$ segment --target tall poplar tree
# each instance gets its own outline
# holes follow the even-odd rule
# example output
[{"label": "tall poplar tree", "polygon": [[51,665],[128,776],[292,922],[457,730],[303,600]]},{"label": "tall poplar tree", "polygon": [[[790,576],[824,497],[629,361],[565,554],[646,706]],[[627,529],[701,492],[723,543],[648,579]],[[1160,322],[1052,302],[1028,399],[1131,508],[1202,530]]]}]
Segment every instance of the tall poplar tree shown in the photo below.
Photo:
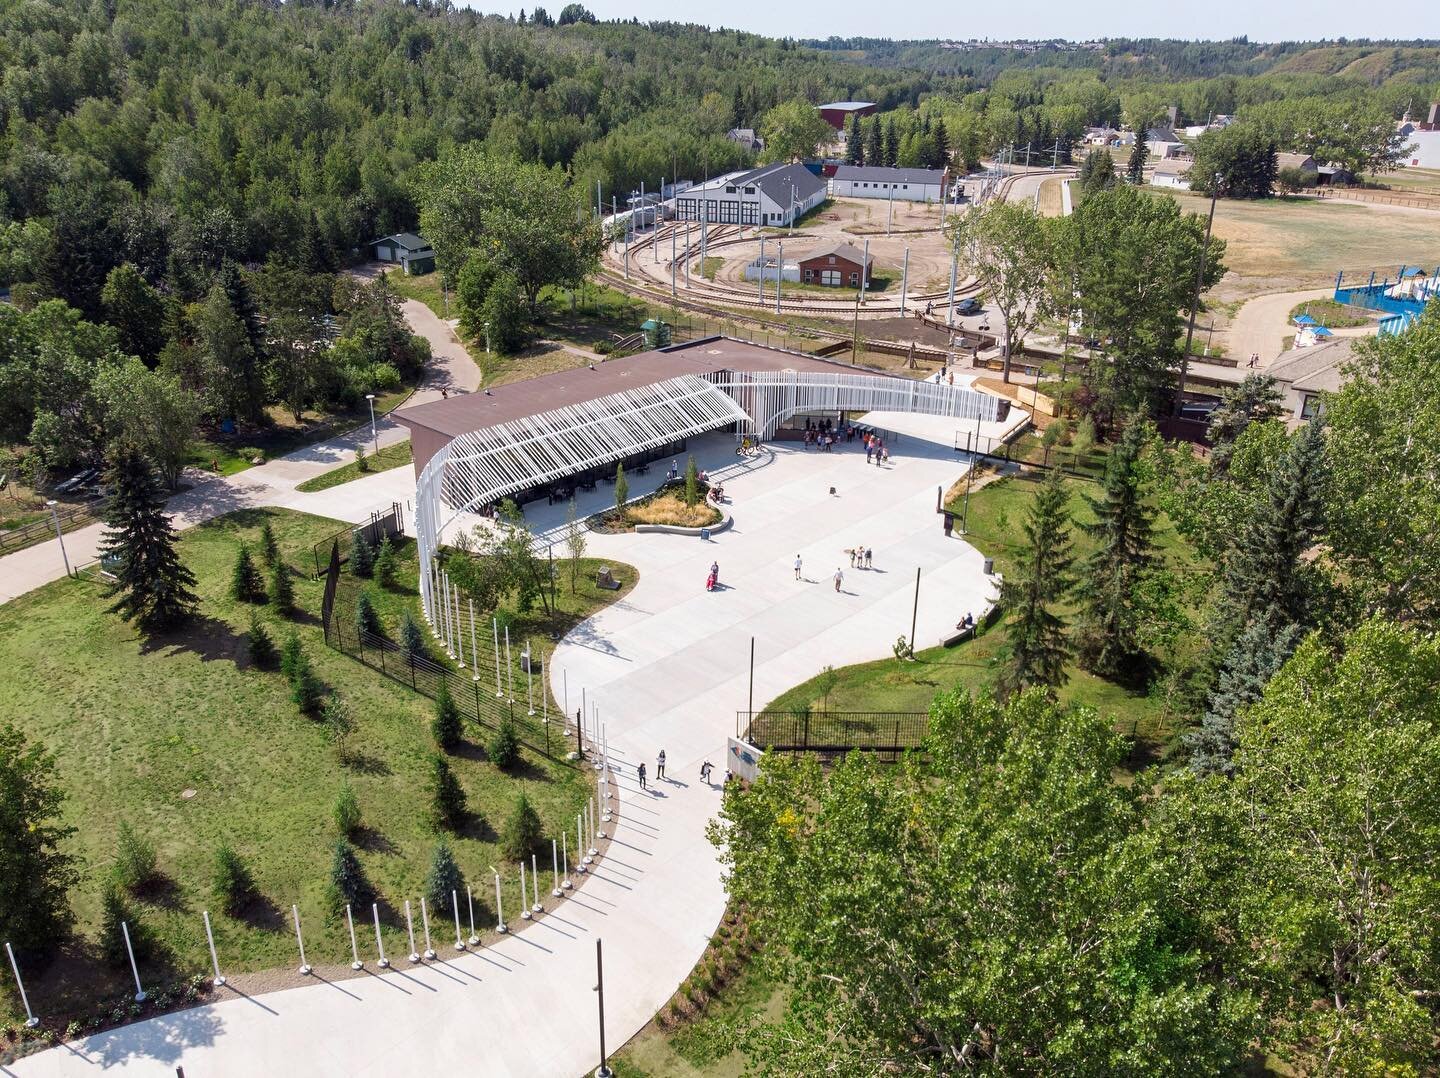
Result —
[{"label": "tall poplar tree", "polygon": [[111,464],[108,480],[113,492],[106,513],[107,530],[101,545],[102,560],[115,580],[111,595],[118,598],[111,608],[146,633],[162,631],[182,621],[198,607],[193,573],[181,562],[175,547],[177,537],[165,511],[160,487],[148,462],[135,449],[121,448]]}]

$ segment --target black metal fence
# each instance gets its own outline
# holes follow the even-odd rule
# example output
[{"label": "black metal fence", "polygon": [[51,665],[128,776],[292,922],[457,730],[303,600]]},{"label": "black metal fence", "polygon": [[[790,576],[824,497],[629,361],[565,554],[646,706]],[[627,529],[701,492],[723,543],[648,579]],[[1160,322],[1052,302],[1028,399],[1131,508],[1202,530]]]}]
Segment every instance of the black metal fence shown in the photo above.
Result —
[{"label": "black metal fence", "polygon": [[314,544],[313,551],[316,579],[322,576],[331,557],[333,548],[338,544],[340,564],[348,560],[351,547],[351,537],[357,532],[363,532],[372,547],[377,547],[383,539],[404,533],[404,516],[402,507],[397,501],[386,511],[376,511],[364,522],[336,533]]},{"label": "black metal fence", "polygon": [[737,728],[746,741],[768,751],[839,753],[854,750],[895,754],[922,747],[928,728],[928,712],[839,712],[818,710],[779,711],[767,710],[758,712],[737,712]]},{"label": "black metal fence", "polygon": [[[334,560],[327,584],[323,626],[326,643],[392,680],[434,700],[444,682],[463,717],[485,729],[496,730],[503,716],[510,719],[522,744],[553,759],[562,759],[577,747],[573,736],[567,739],[566,717],[550,704],[536,664],[535,716],[530,716],[524,692],[515,700],[497,697],[492,679],[476,680],[473,670],[455,670],[427,655],[411,655],[400,643],[378,634],[360,630],[355,607],[361,588],[340,578],[338,562]],[[439,647],[432,641],[427,646]]]}]

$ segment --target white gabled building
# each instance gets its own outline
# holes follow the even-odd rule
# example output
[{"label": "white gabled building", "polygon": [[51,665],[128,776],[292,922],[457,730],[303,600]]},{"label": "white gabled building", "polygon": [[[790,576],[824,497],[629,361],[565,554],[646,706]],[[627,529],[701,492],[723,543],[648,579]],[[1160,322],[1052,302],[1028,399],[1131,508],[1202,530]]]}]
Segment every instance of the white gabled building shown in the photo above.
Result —
[{"label": "white gabled building", "polygon": [[824,201],[827,195],[827,183],[800,164],[775,164],[755,169],[723,175],[682,192],[676,200],[675,215],[677,220],[753,226],[787,225]]},{"label": "white gabled building", "polygon": [[831,193],[837,197],[893,199],[916,201],[940,201],[943,197],[945,171],[939,170],[842,165],[837,168],[831,182]]}]

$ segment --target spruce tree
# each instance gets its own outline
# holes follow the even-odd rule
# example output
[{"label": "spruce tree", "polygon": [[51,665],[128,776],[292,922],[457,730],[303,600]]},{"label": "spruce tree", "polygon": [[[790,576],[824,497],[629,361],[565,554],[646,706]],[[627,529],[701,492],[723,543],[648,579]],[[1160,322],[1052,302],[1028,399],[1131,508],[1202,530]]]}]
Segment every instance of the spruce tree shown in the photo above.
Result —
[{"label": "spruce tree", "polygon": [[383,636],[383,629],[369,592],[365,590],[360,592],[357,598],[355,611],[356,627],[359,633],[374,636]]},{"label": "spruce tree", "polygon": [[252,875],[235,849],[226,842],[217,848],[213,867],[211,888],[213,901],[227,914],[234,916],[258,897],[258,891]]},{"label": "spruce tree", "polygon": [[453,914],[452,901],[458,902],[458,896],[466,890],[465,879],[455,860],[448,842],[442,838],[434,848],[430,867],[425,886],[425,894],[433,915],[440,912]]},{"label": "spruce tree", "polygon": [[528,860],[532,854],[539,854],[543,841],[543,826],[536,811],[526,795],[522,792],[517,799],[513,809],[505,824],[501,841],[502,851],[509,860]]},{"label": "spruce tree", "polygon": [[302,649],[297,652],[291,660],[288,675],[292,702],[305,714],[315,714],[323,704],[324,688],[314,672],[309,659]]},{"label": "spruce tree", "polygon": [[264,582],[254,562],[247,544],[241,543],[238,550],[232,573],[230,592],[232,598],[238,602],[254,602],[263,601],[265,597],[265,589]]},{"label": "spruce tree", "polygon": [[358,529],[352,533],[351,554],[350,560],[352,572],[359,577],[368,578],[372,576],[374,564],[374,550],[365,534],[364,529]]},{"label": "spruce tree", "polygon": [[867,166],[876,167],[882,167],[885,163],[880,121],[878,117],[871,117],[865,124],[864,151],[864,162]]},{"label": "spruce tree", "polygon": [[503,770],[512,766],[519,759],[519,739],[513,723],[508,715],[502,715],[494,734],[486,746],[487,755],[491,762]]},{"label": "spruce tree", "polygon": [[882,151],[884,159],[884,166],[892,168],[897,167],[899,150],[899,140],[895,120],[892,114],[885,125],[883,135],[883,146]]},{"label": "spruce tree", "polygon": [[402,616],[400,631],[400,641],[408,659],[413,662],[427,657],[424,634],[419,622],[408,608]]},{"label": "spruce tree", "polygon": [[846,164],[853,166],[863,165],[863,141],[860,131],[859,113],[851,113],[847,125],[846,154]]},{"label": "spruce tree", "polygon": [[364,910],[375,902],[376,894],[352,845],[343,838],[335,843],[329,882],[326,893],[327,904],[332,914],[338,917],[343,915],[347,903],[354,909]]},{"label": "spruce tree", "polygon": [[266,519],[262,525],[260,537],[260,549],[262,557],[267,566],[274,567],[280,560],[280,553],[277,541],[270,521]]},{"label": "spruce tree", "polygon": [[432,721],[432,734],[439,748],[445,752],[453,752],[461,743],[462,730],[460,713],[450,691],[447,678],[441,678],[434,704],[434,717]]},{"label": "spruce tree", "polygon": [[332,809],[332,816],[340,835],[345,838],[353,838],[360,830],[362,823],[362,814],[354,788],[347,782],[342,786]]},{"label": "spruce tree", "polygon": [[[131,950],[137,963],[147,961],[153,949],[153,940],[148,930],[137,920],[121,886],[111,877],[102,882],[102,913],[99,944],[102,956],[107,964],[118,970],[128,969]],[[127,952],[125,932],[127,928],[130,948]]]},{"label": "spruce tree", "polygon": [[373,568],[374,576],[381,586],[387,589],[394,587],[396,573],[398,569],[398,557],[393,544],[389,536],[385,536],[382,540],[375,558]]},{"label": "spruce tree", "polygon": [[623,520],[625,512],[625,505],[628,499],[628,482],[624,473],[623,464],[619,464],[617,468],[615,480],[615,500],[618,517]]},{"label": "spruce tree", "polygon": [[1143,171],[1148,155],[1147,147],[1141,137],[1141,133],[1137,133],[1136,140],[1132,147],[1127,164],[1127,177],[1131,184],[1139,185],[1143,183]]},{"label": "spruce tree", "polygon": [[700,497],[698,473],[695,458],[691,454],[688,458],[684,478],[684,500],[687,507],[695,507]]},{"label": "spruce tree", "polygon": [[279,614],[288,614],[294,607],[294,588],[288,568],[282,561],[276,561],[271,568],[268,595],[269,606]]},{"label": "spruce tree", "polygon": [[1215,690],[1211,693],[1200,727],[1186,732],[1182,741],[1190,751],[1190,765],[1197,773],[1231,773],[1236,742],[1235,723],[1241,711],[1261,698],[1268,682],[1296,650],[1305,632],[1296,624],[1276,626],[1268,617],[1260,617],[1251,622],[1238,636],[1220,671]]},{"label": "spruce tree", "polygon": [[1026,540],[1014,571],[1002,586],[1001,605],[1009,611],[997,689],[1003,697],[1032,686],[1042,686],[1052,692],[1065,681],[1064,666],[1070,652],[1063,621],[1053,609],[1066,598],[1072,586],[1071,568],[1074,560],[1069,529],[1068,492],[1057,469],[1050,472],[1030,506],[1022,531]]},{"label": "spruce tree", "polygon": [[1109,457],[1100,498],[1087,499],[1097,520],[1082,527],[1097,543],[1084,565],[1076,590],[1082,611],[1078,622],[1081,664],[1096,674],[1110,678],[1133,675],[1144,653],[1138,639],[1142,600],[1140,587],[1154,563],[1153,509],[1147,502],[1140,461],[1148,433],[1148,424],[1142,415],[1132,417]]},{"label": "spruce tree", "polygon": [[259,669],[266,670],[273,669],[279,656],[273,640],[265,626],[256,614],[252,612],[248,631],[246,637],[248,655],[252,665]]},{"label": "spruce tree", "polygon": [[948,135],[942,118],[937,118],[930,134],[931,151],[933,167],[942,170],[948,168],[950,151]]},{"label": "spruce tree", "polygon": [[181,562],[177,552],[175,532],[166,513],[157,480],[145,458],[132,449],[122,448],[117,452],[107,477],[113,493],[105,514],[107,529],[101,545],[102,562],[115,579],[110,595],[117,598],[110,610],[135,623],[142,632],[149,633],[169,629],[194,612],[198,605],[193,572]]},{"label": "spruce tree", "polygon": [[1265,374],[1251,373],[1238,385],[1223,392],[1220,406],[1211,413],[1207,436],[1211,444],[1210,464],[1212,472],[1220,473],[1228,470],[1237,440],[1251,423],[1275,418],[1280,415],[1282,398],[1274,378]]},{"label": "spruce tree", "polygon": [[288,679],[293,679],[295,672],[304,658],[303,646],[296,632],[292,629],[287,635],[281,651],[280,662],[280,671]]},{"label": "spruce tree", "polygon": [[431,793],[431,822],[435,828],[456,830],[464,823],[466,816],[466,796],[458,780],[453,773],[447,760],[442,754],[437,753],[432,756],[430,789]]}]

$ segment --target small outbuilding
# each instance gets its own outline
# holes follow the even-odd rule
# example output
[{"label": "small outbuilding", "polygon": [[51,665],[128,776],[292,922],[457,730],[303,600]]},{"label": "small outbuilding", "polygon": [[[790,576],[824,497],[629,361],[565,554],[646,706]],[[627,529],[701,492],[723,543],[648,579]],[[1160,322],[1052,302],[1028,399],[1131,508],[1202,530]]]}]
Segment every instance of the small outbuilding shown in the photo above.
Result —
[{"label": "small outbuilding", "polygon": [[399,264],[406,275],[430,273],[435,269],[435,253],[432,246],[420,236],[414,233],[405,232],[379,238],[368,245],[377,261],[393,264]]},{"label": "small outbuilding", "polygon": [[1190,188],[1190,172],[1194,162],[1188,159],[1166,158],[1157,163],[1151,177],[1151,185],[1187,190]]},{"label": "small outbuilding", "polygon": [[837,167],[831,182],[831,192],[833,196],[918,201],[939,201],[943,198],[945,170],[842,165]]},{"label": "small outbuilding", "polygon": [[818,247],[801,256],[798,260],[801,282],[831,287],[848,287],[859,288],[863,278],[868,280],[873,266],[873,257],[867,260],[865,253],[848,243],[838,240]]}]

